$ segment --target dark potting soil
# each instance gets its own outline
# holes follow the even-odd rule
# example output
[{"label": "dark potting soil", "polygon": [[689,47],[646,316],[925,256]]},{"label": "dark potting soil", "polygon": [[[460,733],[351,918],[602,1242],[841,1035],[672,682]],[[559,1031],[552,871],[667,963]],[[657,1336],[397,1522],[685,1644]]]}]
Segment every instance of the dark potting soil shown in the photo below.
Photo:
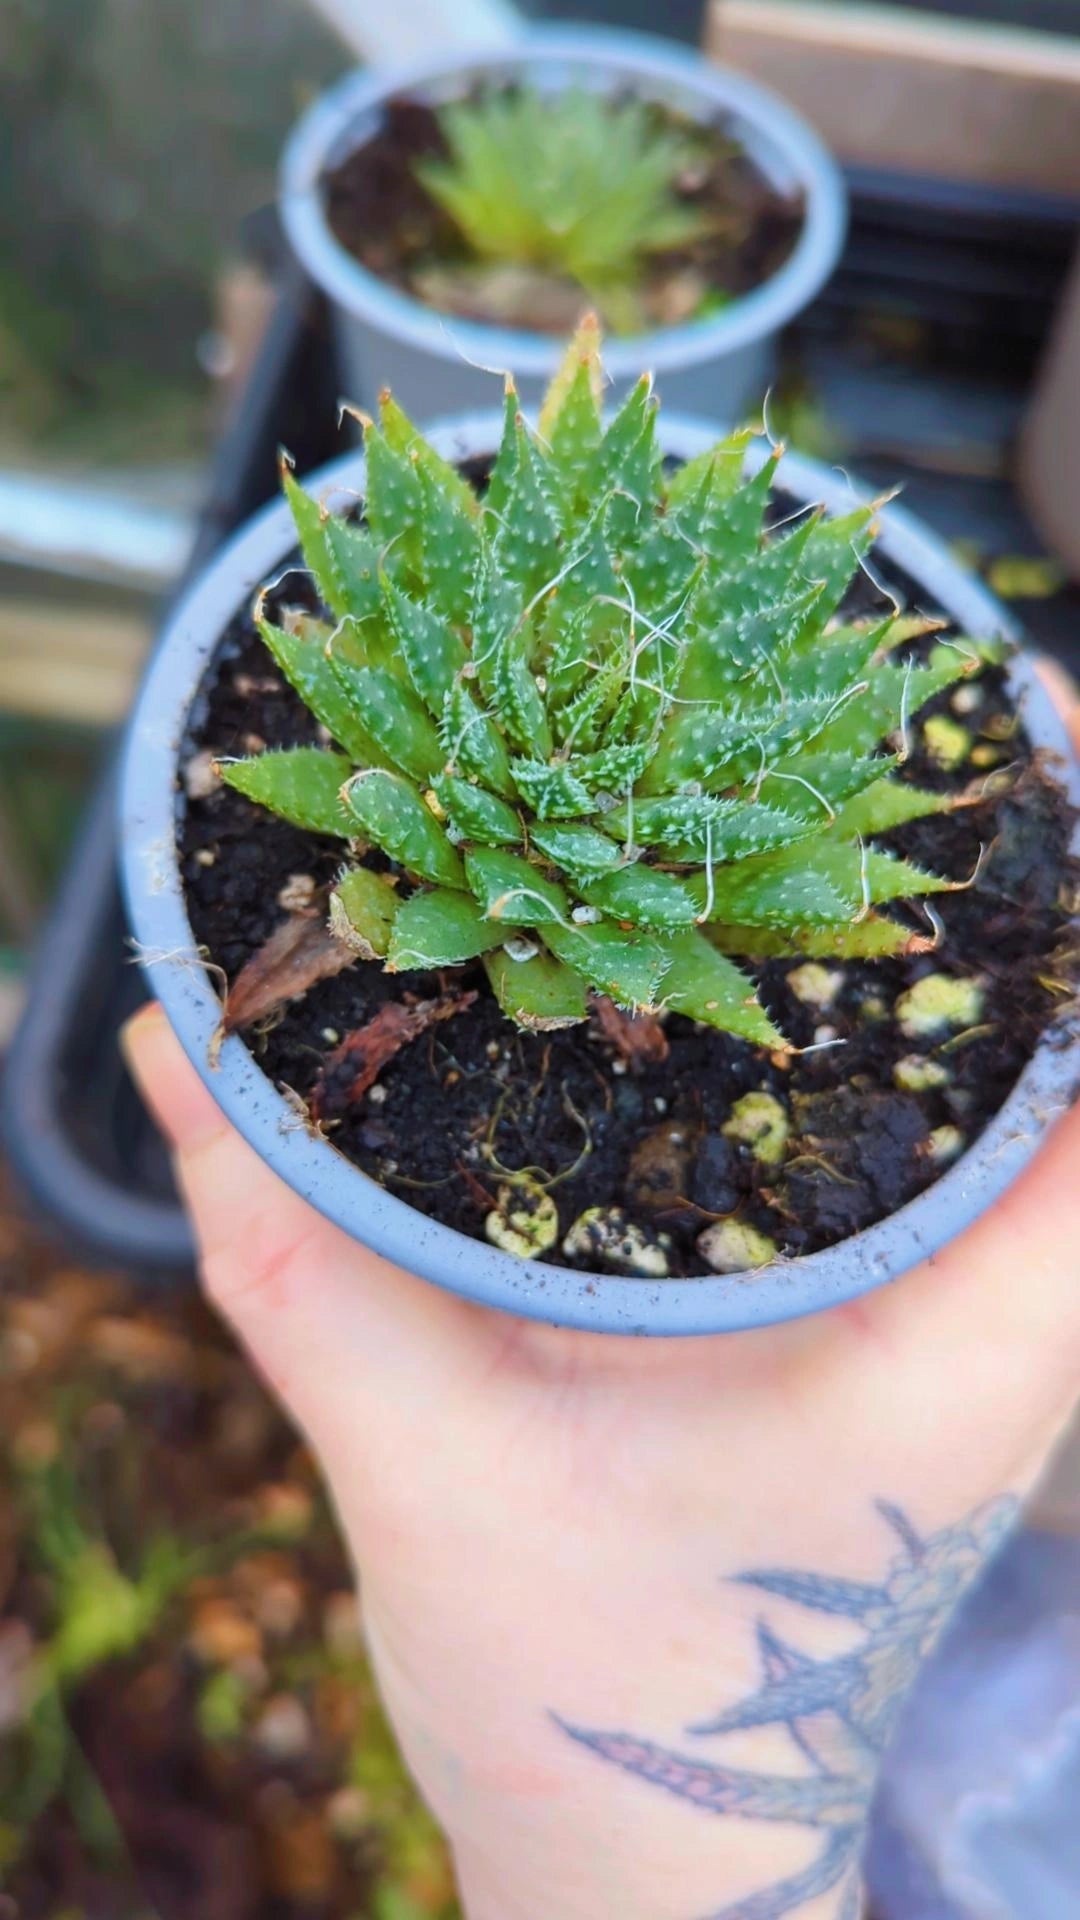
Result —
[{"label": "dark potting soil", "polygon": [[[827,963],[838,985],[830,1005],[811,1007],[792,988],[797,960],[753,967],[766,1008],[798,1047],[839,1039],[844,1045],[776,1056],[675,1015],[663,1022],[670,1054],[661,1062],[628,1065],[597,1022],[540,1036],[519,1031],[499,1012],[479,962],[443,975],[389,975],[363,961],[318,984],[246,1039],[268,1076],[303,1100],[310,1097],[336,1047],[386,1005],[474,989],[472,1005],[401,1048],[358,1101],[347,1095],[356,1067],[326,1076],[319,1113],[328,1138],[348,1158],[425,1214],[480,1238],[506,1170],[540,1169],[559,1210],[559,1243],[543,1257],[556,1264],[597,1265],[596,1258],[566,1259],[561,1239],[585,1208],[619,1208],[651,1238],[662,1233],[672,1276],[708,1271],[694,1243],[711,1222],[735,1214],[792,1255],[824,1248],[883,1218],[917,1195],[944,1170],[946,1153],[970,1146],[1005,1101],[1044,1029],[1074,991],[1075,957],[1064,952],[1077,873],[1068,850],[1073,815],[1049,770],[1032,758],[998,667],[964,689],[960,715],[985,763],[997,757],[1014,769],[980,803],[894,831],[883,843],[970,887],[934,898],[944,935],[933,954],[888,961]],[[204,777],[210,756],[312,742],[319,730],[273,667],[245,613],[233,622],[208,677],[184,755],[190,797],[182,799],[179,831],[190,918],[196,939],[230,983],[307,891],[328,887],[341,863],[341,843],[299,831]],[[925,975],[978,979],[985,998],[975,1025],[920,1040],[904,1037],[893,1010],[899,995]],[[790,1117],[791,1134],[782,1164],[770,1166],[723,1133],[735,1099],[757,1089],[777,1095]],[[937,788],[966,785],[972,773],[944,774],[927,753],[920,719],[901,778]],[[312,605],[310,581],[299,571],[279,579],[276,604]],[[915,1057],[943,1070],[941,1084],[912,1092],[900,1063]],[[863,616],[881,603],[861,575],[845,610]],[[932,614],[916,586],[878,563],[905,602]],[[954,689],[925,710],[956,718]],[[925,932],[926,922],[914,907],[906,917]]]},{"label": "dark potting soil", "polygon": [[[570,331],[587,301],[580,287],[552,276],[516,280],[512,271],[479,282],[468,272],[476,263],[453,220],[426,191],[414,173],[418,160],[445,156],[446,146],[435,111],[417,98],[400,97],[387,103],[377,132],[324,177],[325,208],[330,227],[341,245],[377,276],[429,303],[471,319],[560,335]],[[722,119],[703,131],[659,106],[654,109],[659,124],[704,136],[702,158],[676,187],[680,202],[706,216],[708,231],[689,245],[653,256],[640,297],[652,326],[679,324],[707,312],[716,301],[734,298],[770,279],[791,253],[803,223],[804,197],[779,193],[745,152]]]}]

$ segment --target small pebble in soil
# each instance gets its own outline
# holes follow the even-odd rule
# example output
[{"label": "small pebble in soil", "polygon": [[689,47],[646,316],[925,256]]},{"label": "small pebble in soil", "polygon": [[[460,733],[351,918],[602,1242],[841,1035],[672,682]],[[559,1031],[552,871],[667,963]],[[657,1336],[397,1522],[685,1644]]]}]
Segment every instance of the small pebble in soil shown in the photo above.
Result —
[{"label": "small pebble in soil", "polygon": [[806,962],[793,970],[787,977],[787,984],[790,991],[805,1005],[823,1011],[832,1005],[844,980],[840,972],[815,962]]},{"label": "small pebble in soil", "polygon": [[924,976],[896,1000],[895,1011],[900,1030],[909,1039],[932,1037],[949,1030],[962,1030],[978,1025],[983,1012],[984,998],[981,986],[972,979],[958,979],[939,972]]},{"label": "small pebble in soil", "polygon": [[968,716],[977,711],[983,702],[983,692],[980,687],[972,685],[963,685],[956,690],[952,696],[950,703],[953,711],[959,715]]},{"label": "small pebble in soil", "polygon": [[926,1144],[926,1156],[936,1165],[947,1163],[962,1153],[966,1144],[965,1135],[959,1127],[949,1124],[944,1124],[930,1131]]},{"label": "small pebble in soil", "polygon": [[934,765],[943,771],[956,771],[968,757],[972,746],[972,737],[969,730],[945,714],[934,714],[926,720],[923,727],[923,733],[926,750]]},{"label": "small pebble in soil", "polygon": [[562,1249],[567,1258],[583,1266],[603,1265],[638,1277],[665,1278],[670,1270],[667,1248],[671,1244],[667,1235],[652,1236],[617,1207],[592,1207],[583,1212],[573,1224],[562,1243]]},{"label": "small pebble in soil", "polygon": [[551,1194],[523,1172],[497,1188],[496,1207],[485,1216],[485,1231],[488,1239],[496,1246],[520,1259],[537,1258],[554,1246],[558,1238],[559,1224],[557,1205]]},{"label": "small pebble in soil", "polygon": [[377,1082],[368,1089],[367,1097],[369,1104],[377,1106],[385,1103],[388,1097],[386,1086]]},{"label": "small pebble in soil", "polygon": [[651,1213],[665,1213],[685,1206],[692,1144],[688,1129],[678,1121],[668,1121],[648,1132],[637,1144],[631,1156],[626,1183],[626,1198],[633,1207]]},{"label": "small pebble in soil", "polygon": [[767,1165],[776,1165],[783,1159],[790,1130],[789,1117],[782,1103],[773,1095],[764,1091],[752,1091],[740,1097],[734,1104],[729,1118],[721,1130],[725,1137],[749,1148],[758,1160]]},{"label": "small pebble in soil", "polygon": [[539,943],[525,935],[518,935],[509,939],[504,943],[503,950],[509,959],[517,963],[523,963],[535,957],[539,951]]},{"label": "small pebble in soil", "polygon": [[1009,758],[1007,748],[987,742],[980,742],[973,748],[970,756],[971,764],[979,770],[988,770],[999,766]]},{"label": "small pebble in soil", "polygon": [[696,1240],[697,1251],[712,1271],[723,1274],[736,1274],[763,1267],[777,1258],[778,1248],[772,1239],[748,1223],[725,1219],[710,1226]]},{"label": "small pebble in soil", "polygon": [[341,1036],[339,1030],[333,1027],[326,1027],[321,1030],[321,1037],[328,1046],[335,1047],[340,1043]]},{"label": "small pebble in soil", "polygon": [[860,1003],[860,1011],[863,1018],[869,1021],[877,1021],[886,1017],[889,1009],[881,996],[875,993],[870,993],[863,996]]},{"label": "small pebble in soil", "polygon": [[204,800],[210,797],[221,784],[221,777],[217,769],[215,754],[209,749],[200,749],[191,755],[184,768],[183,776],[184,788],[188,798],[192,800]]},{"label": "small pebble in soil", "polygon": [[893,1070],[893,1082],[900,1091],[918,1093],[944,1087],[951,1078],[948,1068],[941,1062],[913,1054],[905,1056],[895,1063]]},{"label": "small pebble in soil", "polygon": [[277,904],[286,912],[306,912],[313,905],[317,892],[317,884],[314,876],[309,873],[290,873],[277,895]]}]

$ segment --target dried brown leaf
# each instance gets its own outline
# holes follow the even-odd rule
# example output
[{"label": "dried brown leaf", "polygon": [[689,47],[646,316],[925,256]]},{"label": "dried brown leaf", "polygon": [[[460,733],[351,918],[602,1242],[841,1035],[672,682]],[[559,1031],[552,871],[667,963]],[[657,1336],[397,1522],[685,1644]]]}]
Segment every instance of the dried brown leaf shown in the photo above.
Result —
[{"label": "dried brown leaf", "polygon": [[332,977],[354,963],[357,956],[333,936],[321,915],[315,919],[306,914],[290,914],[245,965],[228,992],[223,1018],[225,1032],[233,1032],[269,1016],[288,1001],[297,998],[321,980]]},{"label": "dried brown leaf", "polygon": [[330,1098],[337,1109],[358,1101],[371,1088],[383,1066],[403,1048],[435,1025],[463,1011],[477,999],[475,990],[445,995],[424,1001],[385,1003],[364,1026],[349,1034],[328,1057],[311,1096],[310,1109],[316,1119],[324,1118]]},{"label": "dried brown leaf", "polygon": [[660,1021],[651,1014],[631,1015],[618,1008],[608,996],[596,995],[593,1000],[593,1009],[604,1037],[612,1044],[623,1059],[634,1069],[663,1064],[669,1056],[669,1044]]}]

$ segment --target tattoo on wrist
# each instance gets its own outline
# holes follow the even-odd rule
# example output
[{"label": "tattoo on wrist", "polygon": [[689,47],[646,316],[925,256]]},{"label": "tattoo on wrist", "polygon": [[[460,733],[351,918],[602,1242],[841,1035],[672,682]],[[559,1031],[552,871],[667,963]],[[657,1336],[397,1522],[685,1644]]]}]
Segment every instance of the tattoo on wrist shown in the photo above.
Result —
[{"label": "tattoo on wrist", "polygon": [[745,1572],[736,1581],[803,1609],[844,1618],[860,1628],[863,1638],[850,1653],[818,1660],[776,1632],[766,1615],[756,1629],[763,1681],[758,1690],[686,1730],[692,1739],[713,1741],[754,1728],[785,1728],[803,1768],[796,1774],[772,1775],[724,1766],[723,1761],[669,1749],[633,1734],[589,1730],[555,1715],[557,1725],[572,1739],[613,1765],[714,1815],[797,1825],[823,1835],[820,1852],[806,1869],[713,1914],[708,1920],[781,1920],[830,1890],[844,1888],[842,1920],[858,1920],[860,1900],[857,1867],[865,1819],[885,1746],[903,1698],[969,1585],[1000,1546],[1018,1516],[1019,1502],[1008,1494],[987,1503],[961,1523],[923,1537],[900,1508],[881,1501],[876,1510],[895,1541],[879,1585],[782,1568]]}]

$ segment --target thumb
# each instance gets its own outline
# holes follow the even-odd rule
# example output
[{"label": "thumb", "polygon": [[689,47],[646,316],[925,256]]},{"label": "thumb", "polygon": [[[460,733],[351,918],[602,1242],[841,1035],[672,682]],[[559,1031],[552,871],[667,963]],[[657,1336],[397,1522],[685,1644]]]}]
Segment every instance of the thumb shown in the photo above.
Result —
[{"label": "thumb", "polygon": [[122,1032],[122,1048],[136,1083],[171,1144],[176,1174],[193,1222],[206,1291],[239,1336],[261,1374],[279,1395],[331,1469],[334,1459],[354,1460],[358,1420],[372,1424],[390,1406],[396,1419],[422,1418],[430,1412],[437,1375],[445,1379],[449,1346],[465,1341],[477,1312],[356,1244],[283,1184],[231,1126],[181,1049],[159,1005],[142,1008]]}]

